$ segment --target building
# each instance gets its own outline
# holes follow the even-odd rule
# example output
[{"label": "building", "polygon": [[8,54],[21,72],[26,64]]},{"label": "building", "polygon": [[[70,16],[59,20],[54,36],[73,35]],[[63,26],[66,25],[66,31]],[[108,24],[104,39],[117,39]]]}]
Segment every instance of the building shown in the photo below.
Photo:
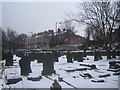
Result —
[{"label": "building", "polygon": [[[75,34],[74,32],[70,30],[68,31],[65,30],[61,31],[60,29],[56,32],[55,32],[52,30],[45,31],[40,33],[38,33],[31,37],[26,40],[26,48],[34,49],[38,48],[41,49],[39,48],[49,47],[50,43],[50,42],[55,42],[56,40],[56,44],[59,45],[59,44],[62,45],[62,44],[69,45],[79,45],[85,42],[86,40],[86,38]],[[51,40],[54,38],[54,40],[52,41]]]},{"label": "building", "polygon": [[26,42],[26,48],[33,49],[46,47],[48,42],[47,40],[47,36],[53,33],[53,30],[50,30],[46,31],[39,33],[36,34],[31,37],[27,38],[25,44]]}]

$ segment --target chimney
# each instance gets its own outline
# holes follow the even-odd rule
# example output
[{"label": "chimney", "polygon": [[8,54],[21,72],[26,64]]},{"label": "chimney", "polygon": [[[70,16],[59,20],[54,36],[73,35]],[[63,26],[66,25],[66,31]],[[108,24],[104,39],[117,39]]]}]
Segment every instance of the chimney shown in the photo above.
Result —
[{"label": "chimney", "polygon": [[49,35],[50,34],[53,34],[55,32],[52,30],[48,30]]}]

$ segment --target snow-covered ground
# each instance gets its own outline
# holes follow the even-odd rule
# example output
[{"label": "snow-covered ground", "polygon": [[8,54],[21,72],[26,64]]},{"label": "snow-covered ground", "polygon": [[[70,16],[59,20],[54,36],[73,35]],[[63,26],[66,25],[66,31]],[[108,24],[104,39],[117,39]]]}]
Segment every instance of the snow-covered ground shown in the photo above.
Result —
[{"label": "snow-covered ground", "polygon": [[[75,61],[72,63],[67,63],[66,55],[59,57],[59,62],[55,62],[54,65],[54,69],[56,70],[56,74],[55,75],[53,74],[48,76],[49,78],[46,77],[41,75],[41,72],[43,69],[42,63],[37,63],[37,60],[31,61],[31,65],[32,71],[28,77],[37,77],[42,76],[42,79],[39,81],[31,81],[27,79],[27,76],[22,76],[20,75],[20,71],[19,62],[20,58],[14,55],[14,60],[17,60],[14,62],[14,66],[12,66],[6,67],[4,74],[5,77],[6,75],[8,79],[9,78],[22,77],[22,81],[19,81],[18,83],[10,85],[6,85],[5,83],[6,81],[4,76],[3,79],[0,79],[0,89],[4,87],[5,88],[10,88],[8,87],[15,88],[50,88],[50,87],[52,84],[54,79],[57,79],[58,81],[58,77],[62,77],[65,82],[59,82],[62,88],[118,88],[119,85],[120,87],[120,83],[117,82],[120,81],[120,77],[119,76],[119,80],[117,75],[113,75],[114,72],[108,71],[106,70],[109,69],[109,61],[118,60],[120,60],[117,58],[108,60],[107,61],[106,56],[102,56],[103,58],[103,59],[98,61],[94,61],[94,57],[92,56],[87,56],[85,60],[83,62],[79,62]],[[90,70],[89,69],[81,71],[77,71],[76,69],[83,68],[89,68],[85,66],[81,66],[78,64],[95,64],[97,68],[98,69],[94,69]],[[86,78],[79,75],[84,73],[90,73],[93,78]],[[111,75],[109,77],[99,78],[98,75],[109,74]],[[106,82],[93,82],[90,80],[103,80]],[[67,70],[76,70],[72,72],[67,72]],[[86,59],[89,58],[89,60]],[[49,79],[50,78],[52,79]]]}]

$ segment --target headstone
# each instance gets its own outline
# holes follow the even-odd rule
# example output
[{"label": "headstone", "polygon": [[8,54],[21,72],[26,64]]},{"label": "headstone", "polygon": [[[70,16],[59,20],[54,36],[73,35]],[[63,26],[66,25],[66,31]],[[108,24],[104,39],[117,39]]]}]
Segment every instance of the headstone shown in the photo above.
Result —
[{"label": "headstone", "polygon": [[95,50],[94,55],[94,61],[98,61],[99,59],[99,54],[97,50]]},{"label": "headstone", "polygon": [[73,61],[77,61],[77,54],[78,53],[74,52],[72,54]]},{"label": "headstone", "polygon": [[42,75],[49,75],[54,73],[55,75],[54,64],[54,57],[52,53],[44,53],[43,58],[43,68]]},{"label": "headstone", "polygon": [[84,55],[82,56],[86,57],[86,49],[84,49]]},{"label": "headstone", "polygon": [[43,55],[43,53],[36,53],[37,61],[38,63],[42,63]]},{"label": "headstone", "polygon": [[28,54],[26,53],[22,53],[24,54],[22,58],[21,56],[21,61],[20,59],[19,63],[21,70],[21,75],[26,75],[24,76],[28,75],[30,75],[28,74],[32,72],[31,69],[30,64],[31,62],[29,58],[28,59]]},{"label": "headstone", "polygon": [[77,58],[78,62],[83,62],[83,53],[82,52],[78,52],[77,54]]},{"label": "headstone", "polygon": [[71,54],[68,50],[67,55],[67,63],[73,63]]},{"label": "headstone", "polygon": [[5,66],[13,66],[13,56],[11,52],[9,51],[8,51],[4,54],[5,56],[6,61]]},{"label": "headstone", "polygon": [[56,62],[60,61],[58,59],[58,52],[55,50],[52,52],[54,56],[54,61]]},{"label": "headstone", "polygon": [[30,54],[29,52],[29,58],[32,62],[33,61],[36,59],[36,53],[35,52],[31,52]]},{"label": "headstone", "polygon": [[107,55],[107,59],[111,59],[111,51],[109,49],[106,51]]},{"label": "headstone", "polygon": [[116,51],[115,48],[112,52],[112,58],[116,58]]},{"label": "headstone", "polygon": [[102,59],[102,57],[100,51],[99,50],[97,51],[98,55],[98,60]]}]

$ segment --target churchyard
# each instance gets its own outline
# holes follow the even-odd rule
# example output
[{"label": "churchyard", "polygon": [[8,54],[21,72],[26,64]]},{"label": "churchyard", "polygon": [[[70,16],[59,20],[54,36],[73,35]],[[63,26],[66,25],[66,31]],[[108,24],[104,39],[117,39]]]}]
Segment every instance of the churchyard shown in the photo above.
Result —
[{"label": "churchyard", "polygon": [[[36,52],[32,53],[28,52],[17,53],[13,55],[13,66],[4,66],[4,69],[3,76],[0,80],[1,84],[0,88],[15,88],[13,89],[20,88],[42,88],[46,88],[50,89],[51,86],[55,79],[56,79],[62,88],[71,88],[75,89],[84,88],[119,88],[119,84],[120,66],[120,58],[119,56],[115,56],[115,57],[111,59],[107,59],[107,56],[99,56],[96,54],[90,55],[85,54],[84,51],[63,51],[58,53],[49,51],[45,51],[41,52]],[[22,59],[27,61],[28,58],[30,60],[30,64],[31,72],[25,73],[27,72],[24,67],[27,66],[27,63],[23,62],[22,65],[23,65],[21,69],[20,63],[20,59],[21,61]],[[92,51],[85,51],[90,53]],[[5,63],[5,60],[1,62]]]}]

